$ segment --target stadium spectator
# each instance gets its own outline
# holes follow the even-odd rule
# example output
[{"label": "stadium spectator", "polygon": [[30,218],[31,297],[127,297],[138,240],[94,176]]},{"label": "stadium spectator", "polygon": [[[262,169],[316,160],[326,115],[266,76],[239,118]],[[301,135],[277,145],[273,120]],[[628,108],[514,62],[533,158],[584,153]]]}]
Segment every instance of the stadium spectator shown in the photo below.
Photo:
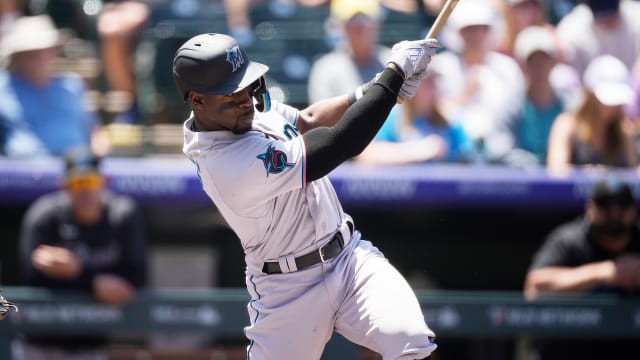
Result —
[{"label": "stadium spectator", "polygon": [[557,70],[559,66],[569,67],[560,63],[558,51],[552,32],[549,28],[541,26],[531,26],[518,33],[514,48],[514,56],[521,64],[526,80],[526,90],[523,103],[518,114],[509,125],[509,132],[513,137],[513,148],[505,158],[505,163],[514,166],[528,167],[533,166],[544,166],[546,162],[549,133],[553,122],[558,115],[568,109],[568,105],[574,102],[573,98],[577,92],[575,89],[581,90],[579,80],[575,80],[572,88],[568,86],[556,86],[552,82],[552,74],[553,70],[565,72],[571,71],[575,78],[573,70],[563,69]]},{"label": "stadium spectator", "polygon": [[119,100],[118,110],[114,122],[132,124],[139,123],[141,116],[138,101],[138,94],[137,77],[135,72],[134,61],[135,47],[142,32],[149,18],[151,11],[148,4],[138,1],[129,0],[120,2],[110,2],[106,4],[100,13],[96,24],[101,51],[101,58],[105,76],[109,86],[110,93],[117,96]]},{"label": "stadium spectator", "polygon": [[547,168],[555,170],[561,170],[579,166],[588,166],[633,167],[637,165],[637,156],[634,144],[634,134],[628,118],[624,115],[623,106],[633,101],[634,92],[630,84],[630,74],[623,62],[611,55],[603,55],[594,59],[588,66],[583,76],[584,92],[584,99],[576,111],[561,113],[553,123],[549,137]]},{"label": "stadium spectator", "polygon": [[519,33],[526,28],[533,26],[540,26],[545,27],[554,32],[554,27],[546,19],[546,11],[542,0],[500,0],[502,13],[504,24],[504,29],[501,35],[500,41],[497,46],[497,51],[514,57],[514,50],[516,39]]},{"label": "stadium spectator", "polygon": [[566,60],[582,75],[590,61],[599,55],[608,54],[619,58],[630,70],[640,54],[640,26],[637,25],[640,18],[640,2],[629,0],[582,0],[571,12],[561,19],[557,26],[557,33],[559,42]]},{"label": "stadium spectator", "polygon": [[[586,202],[582,216],[571,221],[560,225],[551,232],[533,257],[524,285],[524,297],[529,300],[535,300],[550,294],[569,294],[614,293],[623,296],[640,294],[640,229],[638,225],[636,200],[630,185],[613,176],[607,176],[596,184],[590,197]],[[569,359],[634,359],[640,357],[640,351],[635,338],[605,340],[600,337],[594,339],[562,341],[558,340],[536,341],[533,348],[537,354],[534,358],[544,360]]]},{"label": "stadium spectator", "polygon": [[[19,257],[24,277],[24,285],[28,286],[85,292],[93,295],[96,301],[113,306],[122,306],[135,297],[136,289],[145,285],[145,255],[146,241],[142,216],[135,202],[126,197],[113,194],[105,190],[105,179],[100,171],[100,158],[83,149],[74,150],[65,156],[65,169],[62,190],[42,196],[31,205],[24,216],[21,229],[19,247]],[[108,339],[105,335],[88,335],[79,330],[78,334],[22,334],[13,345],[13,360],[88,359],[107,359],[106,346]]]},{"label": "stadium spectator", "polygon": [[444,116],[454,122],[460,122],[467,133],[477,142],[480,151],[488,161],[501,163],[512,145],[511,137],[506,130],[505,124],[509,123],[517,113],[521,106],[524,92],[524,77],[516,61],[510,57],[491,50],[495,45],[495,36],[493,26],[498,20],[496,11],[487,1],[461,1],[451,15],[442,35],[444,44],[449,49],[434,56],[431,69],[436,69],[441,73],[438,84],[442,99]]},{"label": "stadium spectator", "polygon": [[437,73],[431,70],[426,78],[422,80],[413,98],[393,108],[384,124],[368,147],[355,159],[360,162],[374,164],[396,164],[426,162],[470,162],[473,146],[472,141],[467,135],[459,124],[451,124],[439,110],[436,82]]},{"label": "stadium spectator", "polygon": [[20,157],[47,156],[60,156],[71,148],[91,146],[94,151],[103,154],[109,151],[108,141],[96,116],[89,108],[86,99],[87,94],[84,80],[75,73],[56,73],[55,62],[61,42],[61,36],[47,15],[19,17],[8,36],[5,49],[8,55],[8,70],[0,70],[0,143],[2,150],[7,156]]},{"label": "stadium spectator", "polygon": [[6,55],[6,50],[4,49],[7,35],[17,19],[22,15],[22,0],[4,0],[0,2],[0,65],[3,65],[4,56]]},{"label": "stadium spectator", "polygon": [[389,55],[389,49],[378,44],[378,35],[383,15],[378,0],[331,0],[331,13],[329,21],[337,21],[342,31],[342,42],[332,51],[319,57],[312,65],[309,76],[308,89],[309,103],[346,93],[372,78],[384,69],[384,64]]},{"label": "stadium spectator", "polygon": [[[247,47],[253,44],[255,36],[251,19],[251,11],[253,6],[265,2],[265,0],[223,0],[226,16],[226,23],[229,35],[233,37],[242,45]],[[277,14],[286,14],[293,13],[298,5],[305,7],[315,7],[327,5],[330,0],[266,0],[269,4],[270,10]]]}]

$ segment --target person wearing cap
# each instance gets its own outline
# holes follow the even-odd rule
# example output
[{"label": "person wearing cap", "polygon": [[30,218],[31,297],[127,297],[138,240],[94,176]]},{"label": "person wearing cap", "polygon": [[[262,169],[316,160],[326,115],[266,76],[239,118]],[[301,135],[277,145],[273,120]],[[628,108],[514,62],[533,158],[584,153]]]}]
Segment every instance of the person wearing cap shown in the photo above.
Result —
[{"label": "person wearing cap", "polygon": [[83,79],[74,73],[56,73],[55,62],[61,43],[61,36],[50,17],[46,15],[37,16],[24,16],[17,19],[7,37],[3,48],[8,58],[7,70],[0,70],[0,153],[13,157],[61,156],[69,149],[80,146],[93,146],[95,151],[105,154],[108,150],[108,141],[94,112],[89,107],[87,101],[87,90]]},{"label": "person wearing cap", "polygon": [[339,41],[334,50],[317,58],[312,64],[310,71],[308,83],[308,102],[311,103],[346,93],[372,78],[383,70],[390,53],[390,49],[380,44],[378,36],[383,17],[382,9],[378,0],[332,0],[330,6],[331,14],[327,21],[332,21],[337,23],[335,27],[340,30]]},{"label": "person wearing cap", "polygon": [[[562,224],[552,230],[532,258],[526,277],[523,290],[525,298],[532,301],[554,294],[575,294],[612,293],[624,296],[640,294],[640,229],[637,216],[637,200],[630,183],[614,175],[608,175],[597,182],[585,204],[583,213],[578,218]],[[634,359],[640,356],[636,339],[603,341],[602,339],[591,339],[587,341],[537,341],[534,349],[541,360],[570,359]]]},{"label": "person wearing cap", "polygon": [[504,21],[504,27],[498,44],[496,50],[510,56],[514,56],[514,50],[516,39],[519,33],[525,29],[532,26],[538,26],[547,28],[551,31],[555,31],[554,26],[547,21],[545,5],[542,0],[500,0],[500,9],[502,13]]},{"label": "person wearing cap", "polygon": [[410,100],[427,71],[427,67],[439,44],[435,39],[405,40],[394,45],[382,71],[369,82],[338,96],[316,102],[303,109],[297,109],[271,98],[264,77],[268,70],[267,66],[251,60],[235,39],[225,34],[203,33],[189,39],[176,50],[173,63],[173,76],[181,96],[192,108],[183,126],[184,153],[193,163],[205,191],[241,243],[244,254],[247,291],[251,298],[247,307],[249,322],[244,332],[248,340],[247,358],[255,360],[278,359],[320,359],[326,344],[335,331],[354,343],[381,354],[384,359],[425,359],[436,349],[435,336],[425,321],[416,294],[403,276],[371,242],[363,239],[358,227],[344,210],[327,175],[341,164],[363,151],[381,127],[398,98]]},{"label": "person wearing cap", "polygon": [[548,147],[547,168],[554,170],[562,170],[582,166],[603,166],[625,168],[631,168],[639,165],[634,144],[634,135],[628,119],[624,114],[623,107],[634,99],[634,92],[630,83],[630,74],[623,62],[611,55],[603,55],[594,59],[588,66],[583,75],[584,94],[582,102],[575,111],[562,113],[555,120],[550,131]]},{"label": "person wearing cap", "polygon": [[505,124],[511,121],[520,108],[525,88],[524,78],[516,61],[508,56],[494,51],[495,25],[498,20],[497,12],[489,1],[474,0],[476,1],[460,1],[451,15],[442,34],[444,44],[448,49],[434,57],[432,67],[440,73],[438,83],[444,115],[452,121],[460,123],[477,144],[478,162],[504,163],[504,157],[512,147]]},{"label": "person wearing cap", "polygon": [[564,16],[557,25],[557,34],[560,46],[566,60],[582,75],[590,61],[599,55],[608,54],[615,56],[623,62],[630,70],[640,55],[640,26],[637,25],[640,18],[640,2],[632,0],[579,0],[579,4],[574,7],[571,12]]},{"label": "person wearing cap", "polygon": [[513,137],[514,146],[505,158],[505,163],[513,166],[526,167],[546,166],[548,140],[551,127],[557,116],[563,112],[568,110],[581,90],[577,74],[570,66],[560,63],[559,55],[552,31],[546,27],[540,26],[531,26],[522,30],[516,38],[514,49],[514,55],[520,64],[526,79],[526,92],[523,98],[523,103],[518,114],[508,126],[509,132]]},{"label": "person wearing cap", "polygon": [[[19,242],[19,257],[23,278],[23,285],[91,294],[97,302],[112,306],[123,306],[134,297],[137,289],[145,286],[146,252],[146,235],[142,215],[135,201],[128,197],[112,193],[106,189],[106,180],[100,169],[101,159],[87,149],[77,148],[64,155],[64,170],[60,190],[40,197],[29,206],[22,220]],[[104,335],[86,335],[80,331],[75,334],[22,334],[13,345],[13,360],[84,359],[107,359],[106,345],[109,339]]]}]

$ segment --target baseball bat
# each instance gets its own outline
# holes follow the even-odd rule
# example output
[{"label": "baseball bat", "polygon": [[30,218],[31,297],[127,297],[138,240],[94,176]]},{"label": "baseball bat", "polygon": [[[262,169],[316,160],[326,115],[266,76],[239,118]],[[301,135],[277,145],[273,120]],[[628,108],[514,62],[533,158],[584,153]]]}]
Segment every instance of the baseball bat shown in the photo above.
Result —
[{"label": "baseball bat", "polygon": [[446,0],[445,4],[438,14],[432,26],[424,39],[435,38],[439,35],[455,7],[460,0]]},{"label": "baseball bat", "polygon": [[[446,0],[445,4],[439,12],[433,24],[425,37],[425,39],[435,38],[439,35],[458,2],[460,0]],[[397,103],[403,103],[404,100],[398,97],[397,99]]]}]

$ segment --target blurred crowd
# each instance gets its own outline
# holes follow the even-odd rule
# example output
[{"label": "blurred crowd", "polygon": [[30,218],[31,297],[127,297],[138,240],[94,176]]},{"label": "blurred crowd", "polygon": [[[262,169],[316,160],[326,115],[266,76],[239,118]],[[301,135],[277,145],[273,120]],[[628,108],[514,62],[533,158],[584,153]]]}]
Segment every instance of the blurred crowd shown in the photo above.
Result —
[{"label": "blurred crowd", "polygon": [[[492,164],[560,170],[581,166],[637,167],[638,161],[637,137],[640,114],[640,4],[637,0],[461,0],[438,39],[444,47],[430,65],[430,73],[414,100],[397,105],[373,144],[354,160],[369,163],[450,162]],[[151,124],[168,120],[157,112],[146,118],[140,104],[143,93],[136,64],[141,39],[161,2],[91,0],[81,1],[52,1],[6,0],[0,6],[0,46],[2,61],[0,72],[0,153],[10,157],[60,156],[73,147],[88,146],[101,155],[110,155],[113,136],[104,128],[118,124]],[[407,34],[416,38],[424,36],[445,0],[262,0],[216,2],[226,21],[221,26],[251,52],[257,37],[265,38],[264,29],[254,25],[255,11],[295,19],[295,8],[326,9],[324,28],[327,52],[313,57],[306,66],[291,58],[279,65],[291,72],[300,72],[305,82],[307,103],[348,92],[381,71],[390,48],[380,38],[389,14],[419,14],[421,33]],[[169,122],[180,124],[188,111],[170,87],[159,88],[161,103],[176,103],[179,110],[169,114]],[[91,66],[74,61],[65,68],[59,58],[76,54],[93,48],[96,61]],[[99,76],[101,84],[86,81],[87,67]],[[287,101],[276,80],[272,97]],[[188,10],[187,2],[174,1],[168,4],[184,12]],[[110,105],[109,117],[97,110],[97,103]],[[95,88],[103,88],[105,96],[97,101]],[[273,52],[294,50],[273,48]],[[193,1],[194,11],[202,10]]]},{"label": "blurred crowd", "polygon": [[[555,172],[580,167],[636,168],[640,164],[640,0],[460,0],[439,38],[443,46],[431,64],[413,99],[396,105],[369,147],[352,160],[363,164],[453,163],[549,169]],[[181,142],[180,126],[189,111],[174,87],[159,87],[153,101],[148,99],[145,79],[156,72],[146,71],[148,52],[159,54],[162,46],[183,41],[158,43],[157,53],[141,45],[160,7],[169,7],[178,17],[196,16],[201,8],[198,0],[0,0],[0,156],[24,159],[65,156],[65,173],[61,191],[34,202],[23,221],[19,247],[26,285],[88,290],[102,303],[124,305],[143,284],[146,239],[136,203],[106,192],[106,183],[99,170],[99,159],[114,154],[114,127],[143,127],[168,121],[176,126],[170,129]],[[212,32],[222,29],[236,38],[253,59],[272,65],[271,73],[296,74],[304,83],[294,89],[305,94],[306,104],[350,92],[383,70],[393,41],[382,41],[389,15],[407,15],[420,20],[414,39],[424,37],[445,0],[213,0],[214,14],[222,13],[223,24],[211,22]],[[630,187],[615,180],[601,181],[586,204],[581,219],[562,225],[551,234],[533,258],[523,291],[529,300],[551,291],[616,291],[636,294],[640,287],[640,229],[636,226],[637,202]],[[274,66],[264,54],[293,52],[293,49],[271,45],[263,50],[258,39],[267,44],[271,33],[255,21],[256,14],[296,21],[296,8],[314,9],[325,16],[321,38],[327,50],[309,58],[289,58]],[[14,350],[21,358],[36,359],[51,339],[23,339]],[[102,358],[104,338],[88,338],[91,358]],[[287,94],[276,79],[266,79],[273,97],[286,102]],[[155,25],[154,40],[166,40],[175,30]],[[124,243],[111,243],[111,237],[97,235],[115,232]],[[156,69],[163,76],[170,77],[170,65]],[[129,245],[128,257],[118,257],[119,249]],[[161,110],[149,110],[149,102]],[[80,155],[73,150],[90,149]],[[51,234],[58,234],[54,240],[46,239]]]}]

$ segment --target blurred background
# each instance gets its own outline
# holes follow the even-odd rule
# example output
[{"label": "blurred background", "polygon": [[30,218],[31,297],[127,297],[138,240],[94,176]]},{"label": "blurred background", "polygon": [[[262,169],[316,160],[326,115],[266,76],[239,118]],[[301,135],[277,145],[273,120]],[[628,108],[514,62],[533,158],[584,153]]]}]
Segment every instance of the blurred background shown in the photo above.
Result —
[{"label": "blurred background", "polygon": [[[109,359],[239,359],[245,357],[242,327],[246,325],[243,254],[239,242],[201,189],[195,169],[182,153],[182,123],[190,112],[174,85],[170,67],[174,52],[187,39],[202,32],[222,32],[234,36],[253,60],[268,65],[267,84],[272,98],[300,108],[324,97],[346,93],[379,71],[385,52],[399,40],[424,38],[444,0],[331,1],[327,0],[157,0],[131,1],[83,0],[1,0],[0,7],[0,212],[0,288],[5,297],[24,307],[1,323],[0,359],[10,355],[13,339],[26,332],[107,332]],[[640,2],[633,0],[607,1],[569,0],[461,0],[440,38],[443,48],[430,65],[431,72],[413,102],[397,105],[370,148],[329,175],[346,210],[367,239],[377,245],[407,278],[423,302],[426,318],[438,335],[440,347],[434,359],[538,359],[529,350],[535,338],[569,338],[579,343],[593,338],[636,339],[640,336],[640,303],[630,297],[581,298],[535,303],[526,302],[521,293],[533,256],[553,228],[582,215],[595,182],[612,173],[638,191],[638,121],[640,117]],[[132,198],[138,206],[145,234],[144,275],[138,296],[120,312],[99,306],[81,293],[40,292],[23,278],[20,241],[27,211],[39,197],[60,189],[66,180],[63,155],[78,144],[103,157],[100,167],[108,191]],[[327,359],[378,359],[376,355],[335,338],[327,350]],[[50,78],[62,79],[58,89],[45,90]],[[51,48],[55,52],[28,58],[30,54]],[[614,109],[612,116],[593,103]],[[20,22],[26,17],[40,19],[32,23]],[[604,64],[592,61],[610,55]],[[40,77],[37,70],[51,69]]]}]

